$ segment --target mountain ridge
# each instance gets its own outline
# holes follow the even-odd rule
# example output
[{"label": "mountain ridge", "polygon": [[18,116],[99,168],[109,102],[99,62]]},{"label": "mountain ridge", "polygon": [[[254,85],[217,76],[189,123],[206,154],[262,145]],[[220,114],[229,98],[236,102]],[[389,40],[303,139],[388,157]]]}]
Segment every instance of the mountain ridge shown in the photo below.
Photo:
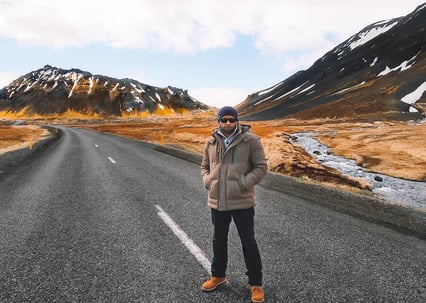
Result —
[{"label": "mountain ridge", "polygon": [[307,70],[299,71],[288,78],[269,88],[251,94],[241,103],[237,107],[242,116],[249,120],[267,120],[287,117],[308,118],[360,117],[368,119],[379,119],[383,117],[398,119],[411,119],[421,117],[425,112],[422,104],[426,103],[426,93],[414,102],[409,103],[401,101],[404,97],[421,87],[426,78],[426,3],[417,7],[411,14],[385,21],[379,21],[365,27],[359,32],[338,45],[319,59]]},{"label": "mountain ridge", "polygon": [[89,72],[74,68],[68,70],[46,65],[44,67],[26,74],[13,81],[7,86],[0,90],[0,111],[16,113],[22,111],[29,115],[34,114],[46,115],[53,114],[65,114],[70,111],[89,115],[110,116],[137,115],[143,113],[166,113],[181,112],[193,110],[207,110],[209,107],[189,95],[187,90],[169,86],[163,88],[145,84],[129,78],[119,79],[102,75],[94,75]]}]

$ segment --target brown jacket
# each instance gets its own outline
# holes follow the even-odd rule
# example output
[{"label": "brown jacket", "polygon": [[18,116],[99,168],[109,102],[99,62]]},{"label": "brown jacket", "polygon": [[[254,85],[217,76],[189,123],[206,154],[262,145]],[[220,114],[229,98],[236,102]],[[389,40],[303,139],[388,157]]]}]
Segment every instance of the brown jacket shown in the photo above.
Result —
[{"label": "brown jacket", "polygon": [[222,137],[217,132],[218,128],[214,130],[210,139],[208,139],[204,147],[203,158],[201,164],[201,173],[205,187],[209,190],[208,197],[208,206],[221,211],[249,208],[255,206],[255,198],[254,187],[267,172],[267,165],[265,157],[264,150],[259,137],[249,132],[251,127],[248,125],[241,125],[238,134],[226,150]]}]

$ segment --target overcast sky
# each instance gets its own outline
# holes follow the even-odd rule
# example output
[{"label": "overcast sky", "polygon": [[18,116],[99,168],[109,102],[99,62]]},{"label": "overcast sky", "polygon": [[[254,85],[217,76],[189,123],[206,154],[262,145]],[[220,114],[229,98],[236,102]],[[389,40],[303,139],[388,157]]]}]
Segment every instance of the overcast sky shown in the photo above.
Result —
[{"label": "overcast sky", "polygon": [[190,95],[211,106],[235,105],[243,101],[248,94],[270,87],[300,70],[309,68],[318,58],[369,24],[409,14],[425,1],[405,0],[321,0],[118,0],[76,0],[68,1],[46,0],[0,0],[0,89],[18,77],[48,64],[63,69],[77,68],[89,72],[119,78],[131,78],[146,84],[162,87],[169,85],[188,90]]}]

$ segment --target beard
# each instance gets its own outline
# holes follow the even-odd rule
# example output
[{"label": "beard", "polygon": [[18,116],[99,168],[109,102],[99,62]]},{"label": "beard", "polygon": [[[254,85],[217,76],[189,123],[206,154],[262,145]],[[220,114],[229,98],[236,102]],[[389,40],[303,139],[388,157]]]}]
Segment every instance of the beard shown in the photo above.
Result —
[{"label": "beard", "polygon": [[222,125],[220,128],[222,132],[225,136],[229,136],[233,133],[237,126],[238,125]]}]

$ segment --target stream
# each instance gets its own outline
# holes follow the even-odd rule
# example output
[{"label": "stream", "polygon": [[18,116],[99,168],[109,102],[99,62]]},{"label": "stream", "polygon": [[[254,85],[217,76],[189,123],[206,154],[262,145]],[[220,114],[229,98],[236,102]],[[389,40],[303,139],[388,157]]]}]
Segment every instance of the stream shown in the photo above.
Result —
[{"label": "stream", "polygon": [[317,133],[309,132],[305,133],[292,133],[292,142],[304,148],[307,152],[313,156],[323,165],[335,168],[345,175],[352,177],[360,178],[368,181],[372,186],[372,190],[375,195],[391,202],[410,206],[418,208],[426,208],[426,182],[414,181],[391,177],[383,174],[368,172],[362,167],[358,166],[354,160],[332,154],[331,149],[312,137]]}]

